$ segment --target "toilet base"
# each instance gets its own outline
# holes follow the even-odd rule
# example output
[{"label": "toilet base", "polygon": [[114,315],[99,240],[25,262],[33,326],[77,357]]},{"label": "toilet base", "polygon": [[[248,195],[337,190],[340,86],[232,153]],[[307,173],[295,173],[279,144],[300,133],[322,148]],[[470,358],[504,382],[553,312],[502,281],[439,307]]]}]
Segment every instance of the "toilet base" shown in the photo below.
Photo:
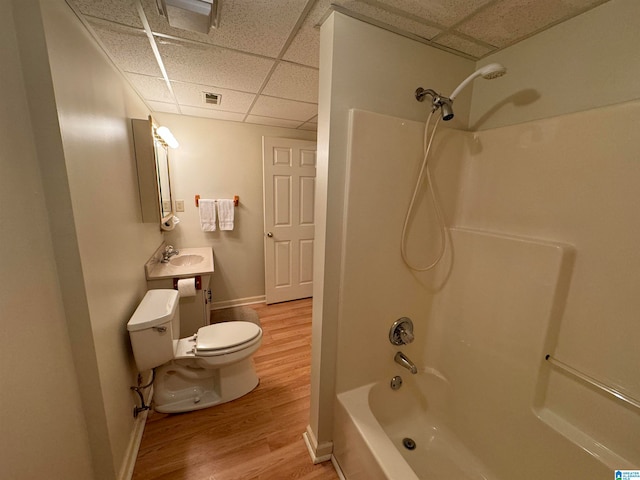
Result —
[{"label": "toilet base", "polygon": [[245,395],[253,390],[259,382],[252,359],[247,358],[238,362],[215,369],[209,369],[194,367],[194,362],[188,361],[183,365],[180,360],[170,362],[157,368],[154,383],[154,410],[163,413],[175,413],[192,411],[210,407],[236,399]]}]

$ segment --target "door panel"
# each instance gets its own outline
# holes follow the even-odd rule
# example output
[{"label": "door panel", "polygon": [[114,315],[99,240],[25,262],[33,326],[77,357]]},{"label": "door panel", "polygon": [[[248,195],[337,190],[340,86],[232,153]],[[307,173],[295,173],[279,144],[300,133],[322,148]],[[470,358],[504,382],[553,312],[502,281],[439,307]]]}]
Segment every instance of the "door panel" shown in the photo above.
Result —
[{"label": "door panel", "polygon": [[265,290],[267,303],[274,303],[312,296],[314,231],[316,142],[290,139],[263,137],[265,252]]}]

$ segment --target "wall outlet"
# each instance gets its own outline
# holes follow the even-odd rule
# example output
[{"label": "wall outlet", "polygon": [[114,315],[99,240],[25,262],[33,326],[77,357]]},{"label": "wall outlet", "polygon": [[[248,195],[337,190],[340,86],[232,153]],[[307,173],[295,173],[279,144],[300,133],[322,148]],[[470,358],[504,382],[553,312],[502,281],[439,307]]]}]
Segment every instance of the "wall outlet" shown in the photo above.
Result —
[{"label": "wall outlet", "polygon": [[184,200],[175,200],[175,211],[178,212],[184,212]]}]

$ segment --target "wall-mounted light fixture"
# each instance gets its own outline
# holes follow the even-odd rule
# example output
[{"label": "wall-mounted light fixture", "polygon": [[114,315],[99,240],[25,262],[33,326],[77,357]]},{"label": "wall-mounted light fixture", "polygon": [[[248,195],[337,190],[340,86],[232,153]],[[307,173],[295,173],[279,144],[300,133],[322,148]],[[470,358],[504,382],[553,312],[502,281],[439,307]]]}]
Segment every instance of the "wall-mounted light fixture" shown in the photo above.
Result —
[{"label": "wall-mounted light fixture", "polygon": [[179,147],[179,143],[168,128],[164,126],[156,128],[156,132],[169,147],[175,149]]},{"label": "wall-mounted light fixture", "polygon": [[219,0],[156,0],[159,14],[166,17],[170,26],[177,28],[208,34],[212,28],[217,28],[219,24],[220,9]]}]

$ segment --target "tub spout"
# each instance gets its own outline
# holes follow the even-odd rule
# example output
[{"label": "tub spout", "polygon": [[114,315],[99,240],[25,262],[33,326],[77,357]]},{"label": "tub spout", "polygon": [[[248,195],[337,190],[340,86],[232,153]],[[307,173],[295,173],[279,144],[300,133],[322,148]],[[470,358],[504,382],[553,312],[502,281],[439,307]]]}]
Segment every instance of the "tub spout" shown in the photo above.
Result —
[{"label": "tub spout", "polygon": [[394,358],[394,361],[403,367],[407,369],[413,374],[417,374],[417,368],[414,363],[410,360],[401,352],[397,352]]}]

